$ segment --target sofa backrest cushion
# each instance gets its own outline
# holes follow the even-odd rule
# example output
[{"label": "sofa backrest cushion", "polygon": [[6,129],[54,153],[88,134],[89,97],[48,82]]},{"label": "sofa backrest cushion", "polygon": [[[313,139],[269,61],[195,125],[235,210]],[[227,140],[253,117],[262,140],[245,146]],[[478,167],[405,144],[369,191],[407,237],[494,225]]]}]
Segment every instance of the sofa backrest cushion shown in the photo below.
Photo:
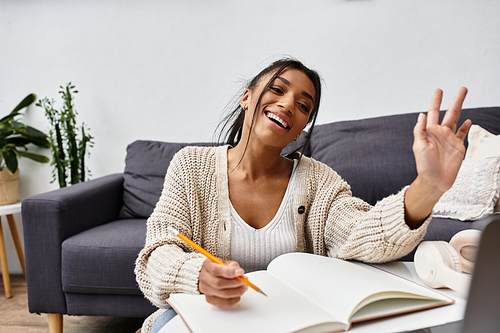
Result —
[{"label": "sofa backrest cushion", "polygon": [[[214,144],[210,143],[179,143],[139,140],[132,143],[127,146],[127,153],[125,161],[124,180],[123,206],[120,211],[119,218],[125,219],[130,218],[148,218],[153,211],[155,206],[159,199],[164,183],[164,179],[171,160],[176,153],[181,149],[187,146],[210,146]],[[295,141],[286,148],[290,151],[298,147],[297,143]]]},{"label": "sofa backrest cushion", "polygon": [[143,141],[139,140],[128,145],[125,163],[124,180],[123,206],[120,212],[119,218],[146,218],[150,216],[161,194],[167,169],[173,156],[181,149],[189,145],[206,146],[212,144],[206,143],[173,143],[153,141]]},{"label": "sofa backrest cushion", "polygon": [[[417,175],[412,151],[413,137],[413,128],[417,120],[418,112],[373,118],[317,125],[314,130],[309,145],[305,150],[305,154],[328,165],[342,176],[351,186],[354,195],[372,204],[391,194],[395,193],[411,183]],[[153,141],[135,141],[128,146],[124,176],[123,206],[120,213],[120,218],[146,218],[150,216],[161,194],[165,175],[171,160],[175,153],[187,145],[207,146],[211,143],[173,143]],[[493,134],[500,134],[500,106],[490,108],[464,109],[459,121],[460,125],[466,118],[471,120]],[[298,141],[285,148],[284,152],[291,151],[304,143],[307,134],[303,133]],[[440,112],[442,120],[444,112]]]},{"label": "sofa backrest cushion", "polygon": [[[316,126],[312,135],[309,151],[311,157],[328,165],[342,176],[350,185],[354,196],[359,197],[372,205],[383,198],[400,190],[405,186],[411,184],[417,175],[412,149],[413,139],[413,128],[416,123],[419,112],[406,114],[386,116],[359,120],[338,122]],[[464,109],[459,120],[459,124],[468,119],[495,134],[500,134],[500,107],[488,108]],[[444,115],[444,110],[440,116],[441,120]]]}]

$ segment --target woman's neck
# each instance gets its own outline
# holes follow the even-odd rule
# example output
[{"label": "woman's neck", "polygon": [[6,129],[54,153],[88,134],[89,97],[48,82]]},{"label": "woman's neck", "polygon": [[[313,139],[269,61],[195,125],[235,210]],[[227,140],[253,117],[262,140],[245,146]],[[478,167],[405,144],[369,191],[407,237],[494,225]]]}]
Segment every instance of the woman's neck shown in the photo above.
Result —
[{"label": "woman's neck", "polygon": [[249,177],[253,179],[269,176],[289,174],[293,165],[292,161],[280,155],[281,153],[281,149],[257,144],[250,142],[246,145],[246,140],[241,140],[235,147],[228,150],[228,172],[236,171],[245,173]]}]

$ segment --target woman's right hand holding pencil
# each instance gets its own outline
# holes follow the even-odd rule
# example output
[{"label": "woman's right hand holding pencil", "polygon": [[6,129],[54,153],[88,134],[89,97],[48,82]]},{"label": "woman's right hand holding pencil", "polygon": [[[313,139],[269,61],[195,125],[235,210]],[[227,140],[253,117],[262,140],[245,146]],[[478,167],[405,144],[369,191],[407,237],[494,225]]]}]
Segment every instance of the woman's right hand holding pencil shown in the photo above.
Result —
[{"label": "woman's right hand holding pencil", "polygon": [[222,307],[232,305],[238,302],[243,294],[247,291],[248,286],[235,278],[243,275],[244,271],[237,262],[233,261],[226,262],[226,266],[215,263],[208,259],[206,259],[203,264],[199,277],[199,283],[198,288],[201,294],[205,294],[207,302],[213,305]]}]

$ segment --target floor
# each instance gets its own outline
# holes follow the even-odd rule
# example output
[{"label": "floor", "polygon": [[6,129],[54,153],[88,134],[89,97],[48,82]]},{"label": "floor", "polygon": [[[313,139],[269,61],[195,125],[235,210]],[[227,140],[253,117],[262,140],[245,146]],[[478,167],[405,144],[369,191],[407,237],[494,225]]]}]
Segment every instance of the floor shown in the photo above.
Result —
[{"label": "floor", "polygon": [[[29,313],[26,282],[23,275],[10,275],[12,298],[8,299],[5,296],[5,292],[0,278],[0,333],[44,333],[48,332],[47,318],[45,314],[40,315]],[[64,316],[63,321],[64,333],[80,333],[87,332],[91,333],[112,332],[121,333],[136,332],[142,325],[143,319],[133,318],[103,317],[77,316]]]}]

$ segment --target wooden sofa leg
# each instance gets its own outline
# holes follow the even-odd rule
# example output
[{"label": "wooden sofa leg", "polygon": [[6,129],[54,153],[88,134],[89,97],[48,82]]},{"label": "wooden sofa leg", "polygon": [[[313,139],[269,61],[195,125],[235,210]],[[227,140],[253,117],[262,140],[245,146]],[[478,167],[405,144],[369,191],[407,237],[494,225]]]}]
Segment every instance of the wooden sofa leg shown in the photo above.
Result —
[{"label": "wooden sofa leg", "polygon": [[49,331],[51,333],[62,333],[63,331],[63,315],[61,314],[54,314],[48,313],[50,314],[47,314],[48,319]]}]

